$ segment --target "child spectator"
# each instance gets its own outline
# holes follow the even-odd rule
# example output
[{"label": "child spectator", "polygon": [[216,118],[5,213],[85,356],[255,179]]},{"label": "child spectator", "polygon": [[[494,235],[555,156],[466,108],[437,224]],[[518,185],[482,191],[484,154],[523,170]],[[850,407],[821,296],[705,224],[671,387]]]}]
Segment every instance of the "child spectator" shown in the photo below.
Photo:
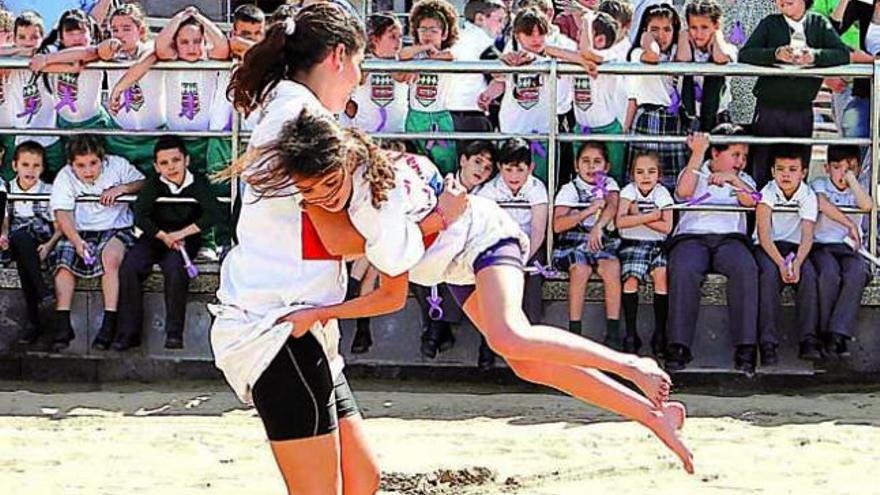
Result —
[{"label": "child spectator", "polygon": [[[814,12],[806,11],[813,4],[813,0],[789,0],[776,2],[780,13],[767,16],[759,24],[740,51],[739,58],[741,62],[757,65],[771,66],[777,64],[824,67],[847,64],[851,59],[850,50],[841,40],[826,18]],[[814,119],[812,105],[822,83],[821,78],[769,77],[759,77],[753,91],[757,101],[753,121],[752,132],[756,136],[812,137]],[[763,187],[770,179],[770,169],[776,165],[771,160],[772,151],[770,146],[755,146],[751,157],[752,171],[759,187]],[[802,163],[808,164],[811,155],[810,147],[803,147]]]},{"label": "child spectator", "polygon": [[[347,118],[350,124],[366,132],[404,133],[409,104],[408,95],[407,74],[367,73],[364,77],[364,82],[353,93],[343,118]],[[371,14],[367,24],[368,34],[368,56],[380,59],[393,60],[398,58],[402,44],[402,26],[394,13]]]},{"label": "child spectator", "polygon": [[[688,62],[723,64],[736,62],[737,50],[735,46],[726,42],[721,27],[722,9],[716,0],[692,0],[687,5],[686,12],[687,30],[681,30],[677,61]],[[681,96],[688,129],[707,133],[720,124],[732,122],[728,109],[732,99],[730,89],[724,76],[683,76]]]},{"label": "child spectator", "polygon": [[[683,370],[692,359],[691,349],[700,308],[701,285],[708,272],[720,273],[727,278],[727,310],[731,339],[735,347],[734,367],[748,374],[754,373],[757,360],[758,270],[747,234],[746,212],[682,211],[669,246],[669,299],[671,311],[669,322],[669,343],[665,355],[666,369],[673,371]],[[687,139],[691,154],[687,167],[679,176],[675,196],[680,202],[703,198],[702,205],[755,207],[757,197],[754,181],[744,170],[749,148],[747,144],[710,144],[707,134],[697,133]],[[729,124],[723,124],[712,131],[714,135],[739,136],[746,134],[742,128]]]},{"label": "child spectator", "polygon": [[599,0],[570,0],[566,6],[555,17],[553,24],[557,26],[562,34],[574,41],[578,42],[581,40],[582,28],[584,20],[589,19],[594,16],[600,4]]},{"label": "child spectator", "polygon": [[[848,356],[847,341],[853,337],[862,294],[870,276],[869,268],[866,262],[843,241],[861,221],[856,215],[851,215],[849,224],[838,223],[823,213],[819,215],[815,230],[815,242],[809,258],[816,269],[818,280],[819,316],[819,330],[826,356],[839,358]],[[859,185],[860,151],[858,146],[833,145],[828,147],[828,161],[824,168],[828,176],[814,180],[811,185],[816,193],[838,207],[856,207],[865,211],[870,211],[872,204],[871,196]],[[859,239],[851,239],[857,243],[863,233],[858,228]]]},{"label": "child spectator", "polygon": [[[530,251],[527,266],[542,265],[546,264],[546,252],[544,245],[547,231],[548,211],[548,197],[546,186],[532,174],[535,168],[528,142],[521,139],[511,139],[503,144],[499,151],[498,162],[498,175],[486,184],[477,194],[500,203],[530,239]],[[536,324],[541,322],[543,310],[542,291],[544,277],[541,272],[526,274],[523,302],[523,309],[530,322]],[[490,367],[494,364],[495,356],[483,337],[479,355],[478,366],[483,369]]]},{"label": "child spectator", "polygon": [[[571,76],[561,76],[557,83],[557,101],[550,101],[550,91],[544,74],[515,73],[502,76],[493,80],[487,89],[479,96],[480,107],[487,110],[490,103],[503,94],[499,115],[500,132],[504,133],[523,134],[545,134],[549,133],[548,109],[556,106],[557,114],[565,114],[571,109]],[[547,60],[544,54],[549,42],[550,21],[542,12],[535,8],[526,8],[517,13],[513,23],[513,41],[506,51],[503,60],[510,65],[519,65],[533,61]],[[548,175],[546,141],[534,141],[532,145],[533,161],[537,166],[535,176],[545,182]]]},{"label": "child spectator", "polygon": [[[207,180],[188,171],[189,159],[183,140],[176,136],[163,136],[157,140],[155,148],[155,168],[157,174],[146,181],[134,205],[134,223],[143,233],[124,257],[120,270],[120,313],[117,332],[112,344],[113,349],[122,351],[139,345],[143,323],[143,283],[155,263],[161,267],[164,279],[166,349],[182,349],[189,278],[182,253],[184,249],[191,260],[196,256],[202,241],[199,233],[223,220],[225,209],[216,199]],[[157,203],[159,197],[192,198],[197,203]]]},{"label": "child spectator", "polygon": [[631,182],[620,192],[620,204],[617,211],[616,225],[620,232],[621,244],[619,253],[623,286],[622,302],[626,327],[626,335],[623,342],[623,352],[638,354],[641,349],[641,340],[638,334],[637,320],[639,301],[639,285],[647,283],[649,275],[653,283],[654,330],[651,339],[651,347],[655,356],[662,357],[667,344],[666,332],[668,309],[667,280],[667,253],[664,245],[667,236],[672,230],[672,211],[666,208],[673,205],[674,201],[668,190],[660,184],[660,168],[658,156],[652,154],[640,154],[635,156],[631,169]]},{"label": "child spectator", "polygon": [[[451,48],[454,60],[463,61],[493,60],[499,58],[500,54],[494,43],[503,32],[507,18],[507,9],[501,0],[469,0],[465,6],[464,11],[465,23],[458,42]],[[479,95],[487,88],[487,76],[483,74],[459,74],[453,80],[449,104],[456,132],[490,132],[494,129],[489,118],[480,108],[478,102]]]},{"label": "child spectator", "polygon": [[[630,78],[629,93],[630,102],[624,129],[638,135],[673,136],[685,134],[687,129],[682,117],[680,85],[679,78],[674,76],[648,75]],[[634,45],[628,56],[628,61],[656,64],[675,60],[681,24],[679,16],[673,6],[663,3],[646,8],[637,35],[638,45]],[[676,143],[630,143],[627,163],[632,163],[633,157],[640,152],[656,152],[660,158],[663,185],[673,189],[676,178],[687,162],[687,151],[684,145]]]},{"label": "child spectator", "polygon": [[[586,75],[573,77],[573,102],[574,114],[577,124],[575,132],[582,134],[623,134],[623,127],[618,118],[621,95],[625,99],[626,92],[622,90],[625,80],[620,76],[603,74],[596,77]],[[599,12],[594,15],[592,21],[588,23],[580,42],[580,54],[596,63],[615,62],[623,60],[618,51],[613,49],[618,39],[619,34],[617,22],[609,15]],[[625,181],[625,145],[621,142],[608,142],[606,146],[611,164],[609,175],[621,184]]]},{"label": "child spectator", "polygon": [[229,44],[230,51],[232,56],[237,59],[242,59],[249,48],[260,41],[265,37],[266,27],[266,17],[264,12],[260,8],[253,4],[243,4],[236,8],[233,14],[233,29],[230,35]]},{"label": "child spectator", "polygon": [[[104,316],[100,330],[92,344],[92,348],[104,350],[109,348],[116,332],[119,285],[118,271],[126,249],[134,243],[132,212],[128,205],[115,202],[119,196],[138,192],[143,185],[144,175],[123,158],[105,154],[102,141],[96,136],[85,134],[71,137],[67,144],[69,164],[60,171],[53,185],[50,206],[62,236],[51,257],[55,272],[54,278],[57,300],[54,335],[52,345],[54,351],[66,349],[75,336],[70,319],[70,312],[77,278],[101,278],[104,303]],[[100,202],[77,202],[84,195],[100,196]]]},{"label": "child spectator", "polygon": [[[464,313],[453,297],[446,284],[437,285],[437,295],[441,298],[440,307],[443,312],[442,318],[433,319],[429,300],[432,290],[428,287],[411,283],[411,290],[420,307],[422,327],[423,328],[420,351],[424,357],[433,359],[438,352],[444,352],[454,345],[454,337],[450,325],[461,323]],[[471,195],[477,193],[485,182],[489,180],[495,168],[496,150],[494,145],[487,141],[474,141],[465,145],[459,159],[459,169],[456,173],[456,178]]]},{"label": "child spectator", "polygon": [[[871,81],[866,78],[849,79],[837,77],[825,79],[826,85],[832,89],[832,112],[838,127],[844,137],[868,137],[870,133],[870,111]],[[814,3],[812,10],[829,17],[831,24],[841,37],[842,41],[853,50],[868,51],[867,36],[875,12],[880,12],[880,3],[868,1],[834,0],[834,7],[829,0]],[[866,153],[866,148],[863,148],[863,157]]]},{"label": "child spectator", "polygon": [[[44,282],[41,265],[45,261],[60,237],[60,232],[54,231],[52,218],[48,201],[16,201],[8,203],[0,237],[0,249],[8,250],[15,262],[27,309],[19,343],[24,344],[33,344],[40,335],[40,315],[53,307],[56,301],[53,291]],[[50,194],[51,186],[40,180],[44,165],[44,149],[35,141],[25,141],[16,147],[12,164],[16,177],[9,183],[9,192],[13,194]]]},{"label": "child spectator", "polygon": [[[7,97],[11,103],[11,108],[7,109],[13,118],[14,128],[37,128],[50,129],[56,126],[56,113],[52,95],[37,75],[26,69],[10,69],[7,83]],[[44,36],[43,20],[35,11],[24,11],[16,19],[14,25],[14,47],[3,54],[25,57],[31,57],[41,44]],[[32,137],[20,136],[14,139],[15,146],[29,140],[44,146],[44,177],[50,180],[66,161],[63,145],[57,136],[46,136]],[[9,141],[3,164],[8,167],[12,160],[12,141]],[[15,175],[11,168],[3,168],[3,178],[11,180]]]},{"label": "child spectator", "polygon": [[[618,23],[618,33],[617,40],[608,50],[608,56],[609,60],[625,61],[632,46],[629,36],[633,17],[633,5],[625,0],[604,0],[599,4],[598,12],[607,13]],[[630,76],[616,75],[620,89],[614,92],[614,99],[616,103],[616,113],[618,121],[622,126],[626,121],[629,100],[628,95]]]},{"label": "child spectator", "polygon": [[[425,59],[452,61],[453,56],[450,50],[458,40],[458,18],[454,7],[444,0],[419,0],[413,7],[410,13],[410,25],[415,45],[401,50],[400,60]],[[454,74],[420,73],[410,89],[409,108],[405,126],[407,133],[444,132],[454,132],[454,124],[448,108],[449,91]],[[444,140],[416,141],[419,153],[429,156],[444,174],[451,172],[455,168],[456,158],[456,150],[453,144]]]},{"label": "child spectator", "polygon": [[554,266],[569,273],[569,331],[581,335],[584,299],[588,281],[595,268],[602,280],[605,296],[606,328],[605,344],[617,350],[622,349],[622,340],[619,329],[619,318],[621,299],[620,264],[617,255],[621,240],[606,233],[606,229],[613,229],[619,201],[619,187],[615,180],[607,176],[610,166],[604,144],[597,142],[584,142],[578,153],[576,166],[577,176],[570,182],[564,185],[556,196],[553,223],[554,232],[560,235],[553,256]]}]

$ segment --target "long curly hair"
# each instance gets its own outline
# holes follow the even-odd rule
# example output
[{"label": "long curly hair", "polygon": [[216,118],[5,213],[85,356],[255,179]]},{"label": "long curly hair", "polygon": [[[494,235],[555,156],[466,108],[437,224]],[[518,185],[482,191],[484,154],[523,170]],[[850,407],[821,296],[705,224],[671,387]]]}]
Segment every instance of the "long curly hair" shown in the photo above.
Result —
[{"label": "long curly hair", "polygon": [[214,176],[214,180],[226,180],[239,176],[255,189],[258,199],[293,195],[294,178],[316,178],[345,167],[350,173],[364,165],[364,175],[370,187],[373,207],[378,208],[388,199],[388,193],[395,185],[395,172],[392,163],[384,151],[362,132],[355,129],[342,129],[331,116],[313,114],[306,108],[298,118],[285,123],[277,139],[259,148],[254,149],[234,162],[230,167]]}]

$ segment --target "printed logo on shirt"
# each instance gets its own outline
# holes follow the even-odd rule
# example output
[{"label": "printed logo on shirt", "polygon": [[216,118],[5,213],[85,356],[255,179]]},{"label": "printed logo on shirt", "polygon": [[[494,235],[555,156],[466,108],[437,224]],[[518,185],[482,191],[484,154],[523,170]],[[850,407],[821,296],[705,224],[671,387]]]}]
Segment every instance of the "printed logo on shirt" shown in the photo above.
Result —
[{"label": "printed logo on shirt", "polygon": [[198,84],[193,82],[183,82],[181,85],[181,110],[178,116],[186,119],[192,121],[200,111],[200,99],[198,89]]},{"label": "printed logo on shirt", "polygon": [[385,107],[394,100],[394,80],[389,74],[372,74],[370,77],[371,92],[370,97],[373,103],[380,107]]},{"label": "printed logo on shirt", "polygon": [[25,123],[30,124],[33,118],[42,108],[42,95],[39,89],[37,81],[33,81],[26,85],[22,90],[24,111],[16,116],[18,118],[27,118]]},{"label": "printed logo on shirt", "polygon": [[543,84],[543,77],[539,74],[528,74],[526,75],[514,74],[513,79],[514,88],[513,89],[513,96],[516,102],[523,108],[528,110],[536,106],[540,98],[540,94]]},{"label": "printed logo on shirt", "polygon": [[78,83],[79,75],[75,73],[60,73],[56,79],[56,95],[59,101],[55,109],[60,110],[67,106],[71,112],[77,112],[76,102],[78,98]]},{"label": "printed logo on shirt", "polygon": [[141,86],[137,83],[136,83],[126,90],[126,94],[124,96],[125,101],[124,101],[123,105],[127,111],[134,112],[138,112],[143,106],[145,102],[144,94]]},{"label": "printed logo on shirt", "polygon": [[586,111],[593,106],[592,83],[590,78],[575,78],[574,83],[574,103],[581,111]]},{"label": "printed logo on shirt", "polygon": [[439,77],[437,74],[420,74],[415,87],[415,95],[416,101],[420,103],[423,107],[429,107],[437,101]]}]

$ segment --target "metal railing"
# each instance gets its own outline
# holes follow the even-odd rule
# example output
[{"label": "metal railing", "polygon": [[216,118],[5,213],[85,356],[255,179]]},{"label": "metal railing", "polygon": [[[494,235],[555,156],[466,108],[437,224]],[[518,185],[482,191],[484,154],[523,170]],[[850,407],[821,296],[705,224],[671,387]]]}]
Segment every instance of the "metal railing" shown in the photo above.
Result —
[{"label": "metal railing", "polygon": [[[816,67],[791,69],[735,64],[721,65],[697,63],[667,63],[656,65],[636,63],[612,63],[600,65],[599,72],[603,74],[634,75],[712,75],[735,76],[826,77],[838,76],[871,78],[875,94],[880,75],[880,62],[875,61],[873,65],[850,65],[827,68]],[[547,152],[549,207],[552,212],[556,188],[557,144],[583,141],[665,143],[684,143],[687,136],[658,136],[623,134],[592,134],[588,135],[559,133],[556,105],[548,105],[549,132],[542,134],[470,133],[457,132],[443,133],[371,133],[374,138],[412,140],[421,139],[468,140],[481,139],[497,141],[516,137],[531,140],[548,141]],[[554,60],[513,67],[499,62],[393,61],[371,59],[363,63],[364,72],[490,73],[497,74],[521,73],[546,74],[550,101],[557,101],[557,78],[561,75],[584,74],[584,69],[577,65],[560,63]],[[845,144],[871,147],[872,176],[870,193],[875,204],[870,212],[869,243],[871,253],[877,255],[878,194],[880,147],[877,125],[880,120],[880,97],[871,101],[871,138],[804,138],[737,136],[710,136],[710,142],[716,144],[731,144],[736,143],[765,145],[780,143],[811,145]],[[151,136],[172,133],[187,137],[212,137],[231,138],[233,160],[239,156],[243,140],[251,134],[241,130],[241,117],[235,112],[231,131],[129,131],[110,129],[89,129],[88,132],[101,135],[122,135]],[[178,62],[159,62],[153,70],[230,70],[232,62],[209,61],[196,63]],[[0,134],[65,136],[82,133],[82,130],[1,128]],[[744,207],[701,205],[675,205],[675,209],[741,212],[754,210]],[[134,63],[99,62],[87,65],[86,70],[125,69]],[[7,58],[0,61],[0,69],[27,69],[28,59]],[[551,213],[547,228],[548,259],[552,258],[553,234]],[[238,192],[238,182],[232,182],[230,197],[223,200],[233,203]],[[8,195],[9,200],[36,199],[25,195]],[[847,213],[865,213],[848,208]],[[81,198],[87,202],[95,199]]]}]

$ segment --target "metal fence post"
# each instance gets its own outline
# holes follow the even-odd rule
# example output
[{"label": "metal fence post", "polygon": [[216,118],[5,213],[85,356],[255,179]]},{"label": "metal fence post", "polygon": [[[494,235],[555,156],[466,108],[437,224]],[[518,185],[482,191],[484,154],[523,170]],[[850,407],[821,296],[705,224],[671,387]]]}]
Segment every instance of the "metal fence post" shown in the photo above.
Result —
[{"label": "metal fence post", "polygon": [[877,255],[878,211],[877,200],[878,202],[878,181],[880,181],[880,163],[877,162],[880,157],[880,139],[878,125],[880,121],[880,93],[878,93],[880,81],[880,60],[874,60],[873,67],[870,121],[869,127],[871,134],[871,179],[870,192],[872,199],[872,207],[870,217],[870,222],[868,231],[869,239],[869,249],[872,255]]},{"label": "metal fence post", "polygon": [[558,91],[557,70],[558,62],[555,60],[551,60],[549,70],[549,123],[547,165],[548,213],[546,246],[547,252],[546,264],[552,264],[552,258],[554,242],[553,216],[556,188],[556,171],[558,120],[557,116],[558,110]]}]

